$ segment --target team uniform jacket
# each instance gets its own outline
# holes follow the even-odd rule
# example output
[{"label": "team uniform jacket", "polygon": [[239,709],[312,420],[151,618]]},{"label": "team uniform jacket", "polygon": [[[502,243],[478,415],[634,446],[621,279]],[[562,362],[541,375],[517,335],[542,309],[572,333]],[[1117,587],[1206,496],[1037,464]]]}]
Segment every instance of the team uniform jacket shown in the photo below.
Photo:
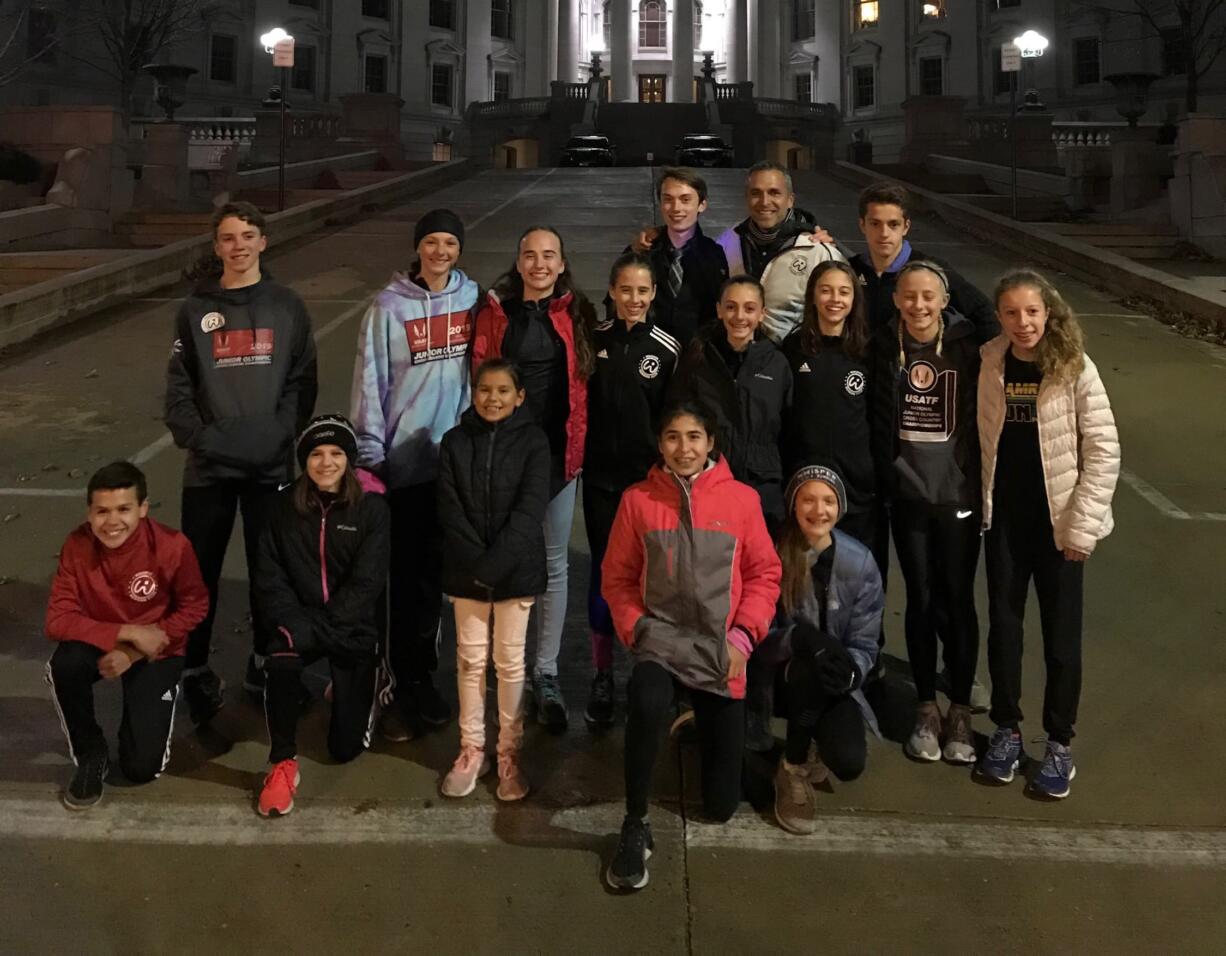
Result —
[{"label": "team uniform jacket", "polygon": [[158,659],[184,655],[188,633],[208,615],[209,596],[190,542],[181,532],[144,517],[131,536],[117,549],[106,548],[95,536],[87,523],[77,527],[65,540],[52,584],[44,628],[50,640],[86,642],[107,653],[114,650],[122,624],[159,625],[170,640]]},{"label": "team uniform jacket", "polygon": [[716,319],[718,303],[723,282],[729,277],[729,267],[723,247],[713,239],[703,234],[700,226],[696,224],[694,233],[682,255],[683,283],[675,300],[670,288],[669,279],[673,248],[664,225],[656,227],[656,237],[648,252],[656,285],[656,295],[652,305],[652,317],[655,324],[685,346],[702,329]]},{"label": "team uniform jacket", "polygon": [[[1075,382],[1050,381],[1046,376],[1040,385],[1036,406],[1040,456],[1056,548],[1072,548],[1087,554],[1114,528],[1111,504],[1120,469],[1120,449],[1111,405],[1095,364],[1085,355],[1085,367]],[[991,527],[997,454],[1006,410],[1004,390],[1004,358],[1010,342],[1003,335],[984,346],[978,386],[978,425],[982,455],[983,517],[985,529]]]},{"label": "team uniform jacket", "polygon": [[[571,292],[550,300],[549,313],[553,327],[565,345],[567,358],[569,412],[566,422],[566,439],[564,477],[569,483],[582,469],[587,427],[587,382],[579,376],[577,363],[574,326],[568,309],[574,297]],[[502,355],[502,345],[508,326],[508,318],[496,294],[490,291],[476,316],[471,354],[471,367],[473,375],[485,359]]]},{"label": "team uniform jacket", "polygon": [[389,510],[383,496],[365,493],[354,508],[340,507],[332,496],[319,497],[311,514],[303,516],[294,508],[291,488],[284,490],[274,497],[261,538],[254,582],[256,626],[267,630],[270,651],[293,651],[306,658],[331,654],[351,661],[376,655],[378,600],[386,585],[390,543]]},{"label": "team uniform jacket", "polygon": [[293,473],[291,449],[294,438],[310,418],[317,395],[316,351],[309,316],[300,297],[265,274],[257,284],[227,291],[215,279],[200,286],[180,307],[167,375],[165,422],[177,445],[188,450],[183,485],[198,486],[225,479],[245,479],[269,484],[289,480]]},{"label": "team uniform jacket", "polygon": [[435,480],[438,467],[438,448],[444,434],[455,425],[470,401],[468,354],[478,293],[477,284],[458,269],[452,269],[446,289],[436,293],[422,287],[405,274],[397,274],[371,305],[361,323],[352,387],[351,416],[357,435],[360,464],[378,474],[392,490]]},{"label": "team uniform jacket", "polygon": [[726,683],[729,631],[739,627],[755,645],[766,635],[779,594],[781,567],[762,516],[757,493],[734,479],[722,457],[688,483],[657,465],[645,480],[630,487],[622,497],[602,565],[602,593],[609,604],[618,638],[641,660],[657,661],[686,686],[737,699],[745,697],[744,677]]},{"label": "team uniform jacket", "polygon": [[817,265],[830,261],[846,261],[843,255],[832,244],[814,242],[809,234],[800,234],[790,248],[772,258],[761,276],[765,297],[762,331],[777,345],[801,323],[804,311],[804,296],[809,276]]},{"label": "team uniform jacket", "polygon": [[498,601],[535,596],[545,591],[547,580],[543,523],[549,500],[549,445],[544,431],[534,423],[525,405],[497,424],[484,421],[472,407],[463,414],[460,424],[446,434],[442,443],[438,489],[439,513],[444,535],[442,589],[449,596],[484,601]]},{"label": "team uniform jacket", "polygon": [[588,430],[584,464],[584,482],[608,491],[620,492],[634,482],[642,480],[658,458],[656,419],[663,407],[681,350],[678,341],[650,320],[634,323],[628,330],[625,321],[616,319],[599,324],[594,332],[595,370],[588,384]]}]

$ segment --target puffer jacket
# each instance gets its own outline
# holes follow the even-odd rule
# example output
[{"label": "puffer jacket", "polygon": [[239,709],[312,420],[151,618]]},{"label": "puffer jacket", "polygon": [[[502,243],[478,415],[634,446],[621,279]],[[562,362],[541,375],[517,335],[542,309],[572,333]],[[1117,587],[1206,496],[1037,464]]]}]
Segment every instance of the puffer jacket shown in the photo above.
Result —
[{"label": "puffer jacket", "polygon": [[445,594],[473,600],[498,601],[532,596],[544,592],[547,580],[543,523],[549,498],[549,449],[546,435],[533,421],[525,405],[520,407],[508,418],[494,424],[483,420],[471,406],[458,424],[445,435],[441,446],[438,492],[439,513],[444,533],[441,583]]},{"label": "puffer jacket", "polygon": [[[1097,542],[1113,530],[1111,503],[1120,472],[1120,449],[1111,405],[1095,364],[1085,355],[1085,367],[1075,382],[1052,381],[1046,376],[1040,384],[1036,410],[1041,462],[1056,548],[1092,553]],[[991,526],[996,460],[1006,409],[1004,390],[1004,360],[1010,341],[1002,334],[981,348],[982,363],[978,383],[978,428],[980,440],[983,492],[983,522],[985,530]]]},{"label": "puffer jacket", "polygon": [[781,567],[762,515],[758,496],[751,488],[735,480],[722,457],[688,483],[657,464],[645,480],[630,487],[622,496],[602,565],[602,593],[609,605],[618,637],[641,660],[657,661],[686,686],[735,699],[745,697],[744,677],[727,683],[729,631],[738,627],[748,638],[747,652],[766,635],[779,596]]},{"label": "puffer jacket", "polygon": [[810,274],[817,265],[831,261],[846,262],[845,258],[834,245],[815,241],[807,234],[801,234],[789,249],[775,256],[766,267],[761,278],[765,296],[762,332],[778,345],[801,323],[804,311],[804,296]]}]

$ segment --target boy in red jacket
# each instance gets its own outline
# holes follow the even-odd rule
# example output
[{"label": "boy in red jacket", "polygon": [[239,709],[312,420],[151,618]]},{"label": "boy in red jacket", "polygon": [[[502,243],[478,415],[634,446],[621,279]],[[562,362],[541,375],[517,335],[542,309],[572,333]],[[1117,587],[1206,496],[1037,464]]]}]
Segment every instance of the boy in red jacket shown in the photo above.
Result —
[{"label": "boy in red jacket", "polygon": [[68,809],[87,809],[100,801],[109,764],[107,743],[94,715],[93,684],[101,678],[123,680],[123,716],[119,731],[119,762],[125,776],[136,784],[153,780],[167,764],[187,634],[207,615],[209,598],[192,547],[184,535],[149,518],[145,475],[128,461],[117,461],[102,468],[89,480],[87,521],[69,535],[62,548],[46,614],[46,635],[58,644],[45,671],[77,771],[62,798]]}]

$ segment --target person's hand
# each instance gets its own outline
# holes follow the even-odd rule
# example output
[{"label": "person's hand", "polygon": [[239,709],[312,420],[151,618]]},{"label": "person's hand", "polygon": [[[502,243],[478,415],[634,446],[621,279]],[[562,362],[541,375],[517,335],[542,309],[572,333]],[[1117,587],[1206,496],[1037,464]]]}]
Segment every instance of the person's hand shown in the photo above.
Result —
[{"label": "person's hand", "polygon": [[829,696],[838,696],[847,692],[853,687],[858,675],[857,669],[849,654],[843,648],[839,653],[826,654],[816,660],[815,666],[818,682],[822,690]]},{"label": "person's hand", "polygon": [[100,657],[98,664],[98,672],[104,679],[114,679],[119,677],[131,667],[134,660],[132,655],[138,653],[135,649],[118,648]]},{"label": "person's hand", "polygon": [[1063,551],[1064,558],[1069,561],[1083,562],[1088,559],[1089,553],[1078,550],[1067,546]]},{"label": "person's hand", "polygon": [[141,625],[129,624],[122,627],[118,638],[121,642],[129,644],[139,652],[141,656],[151,659],[161,653],[169,642],[169,638],[159,625]]},{"label": "person's hand", "polygon": [[811,240],[816,243],[834,243],[834,236],[821,226],[816,226],[811,236]]},{"label": "person's hand", "polygon": [[647,253],[659,235],[659,230],[655,227],[649,227],[639,232],[631,244],[633,251],[640,253]]},{"label": "person's hand", "polygon": [[729,663],[726,679],[726,683],[730,683],[741,678],[745,675],[747,660],[747,655],[729,639],[727,643]]}]

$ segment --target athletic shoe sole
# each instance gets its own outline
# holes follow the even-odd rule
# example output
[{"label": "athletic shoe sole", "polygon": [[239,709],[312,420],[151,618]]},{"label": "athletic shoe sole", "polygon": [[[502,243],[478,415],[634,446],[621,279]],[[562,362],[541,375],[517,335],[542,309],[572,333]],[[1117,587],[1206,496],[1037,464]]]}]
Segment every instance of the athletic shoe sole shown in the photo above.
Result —
[{"label": "athletic shoe sole", "polygon": [[977,778],[987,782],[1003,786],[1009,784],[1014,780],[1020,761],[1014,761],[1008,772],[1008,776],[1001,776],[985,771],[981,766],[976,765],[974,773]]},{"label": "athletic shoe sole", "polygon": [[98,805],[102,800],[104,794],[99,794],[97,798],[89,802],[84,802],[76,801],[66,791],[61,794],[61,800],[64,806],[69,810],[79,812],[88,810]]},{"label": "athletic shoe sole", "polygon": [[[258,797],[256,807],[258,815],[266,819],[272,819],[287,816],[294,808],[294,799],[291,797],[289,804],[283,811],[276,808],[271,808],[266,812],[259,806]],[[300,784],[300,771],[295,774],[294,788],[296,789]]]},{"label": "athletic shoe sole", "polygon": [[478,773],[469,786],[462,792],[451,793],[443,789],[443,784],[440,784],[439,793],[444,796],[457,799],[465,797],[471,794],[475,791],[478,780],[489,772],[491,768],[491,762],[487,755],[484,759]]},{"label": "athletic shoe sole", "polygon": [[635,883],[620,881],[613,875],[611,867],[606,871],[606,881],[607,885],[616,890],[638,890],[644,888],[649,883],[649,873],[646,867],[646,862],[652,857],[652,850],[649,848],[645,850],[644,859],[644,870],[642,878],[639,882]]},{"label": "athletic shoe sole", "polygon": [[973,750],[968,756],[962,756],[943,751],[942,758],[945,762],[955,765],[972,765],[976,763],[977,758]]},{"label": "athletic shoe sole", "polygon": [[930,753],[915,751],[909,744],[904,746],[904,751],[905,755],[914,760],[920,762],[939,762],[942,755],[940,749],[935,753]]},{"label": "athletic shoe sole", "polygon": [[[1033,794],[1038,796],[1056,800],[1066,799],[1071,791],[1071,787],[1066,787],[1064,791],[1059,793],[1048,791],[1036,786],[1032,783],[1028,789]],[[1076,768],[1072,767],[1070,772],[1069,779],[1069,785],[1075,779],[1076,773]]]},{"label": "athletic shoe sole", "polygon": [[593,729],[606,729],[610,728],[614,725],[615,721],[613,717],[595,717],[585,709],[584,715],[584,719],[587,725]]},{"label": "athletic shoe sole", "polygon": [[795,835],[802,836],[812,835],[816,830],[816,821],[814,821],[805,828],[799,828],[786,822],[779,814],[777,809],[774,814],[777,823],[785,831]]}]

